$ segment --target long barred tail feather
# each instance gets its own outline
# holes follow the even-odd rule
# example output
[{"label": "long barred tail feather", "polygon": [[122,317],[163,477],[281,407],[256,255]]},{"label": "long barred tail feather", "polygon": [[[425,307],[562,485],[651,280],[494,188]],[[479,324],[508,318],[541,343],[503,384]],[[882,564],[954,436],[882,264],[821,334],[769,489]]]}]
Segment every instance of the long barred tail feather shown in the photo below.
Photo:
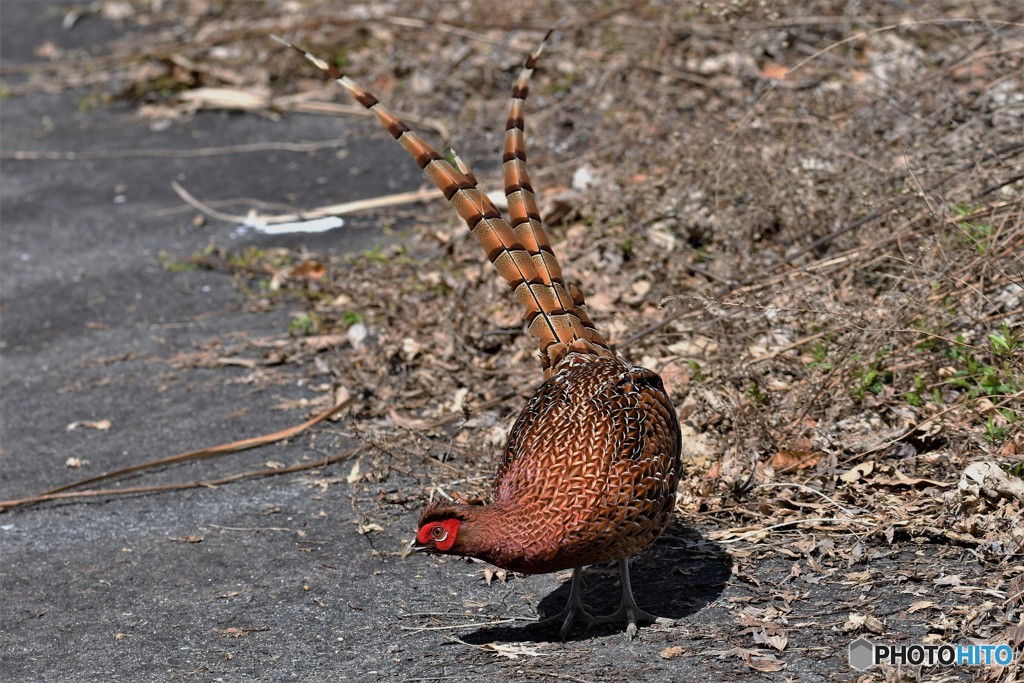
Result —
[{"label": "long barred tail feather", "polygon": [[555,29],[551,28],[527,59],[513,86],[510,109],[506,124],[503,153],[504,189],[508,204],[511,225],[520,241],[531,254],[541,275],[551,282],[564,306],[574,307],[587,332],[587,339],[594,345],[611,352],[608,344],[598,331],[587,314],[583,294],[575,285],[567,288],[558,262],[544,229],[527,169],[525,137],[525,103],[529,93],[529,83],[545,45]]},{"label": "long barred tail feather", "polygon": [[556,289],[564,306],[571,307],[572,303],[565,286],[561,271],[543,227],[526,166],[526,149],[524,135],[524,122],[525,102],[529,92],[529,82],[545,44],[551,34],[550,29],[537,47],[528,57],[520,74],[513,85],[511,105],[506,124],[503,155],[504,189],[508,204],[510,223],[518,238],[534,259],[538,270],[546,276]]},{"label": "long barred tail feather", "polygon": [[[597,332],[585,311],[577,311],[573,296],[566,289],[558,263],[544,234],[525,170],[525,157],[514,157],[516,187],[509,191],[509,170],[506,164],[506,190],[516,205],[513,215],[527,217],[520,230],[513,229],[479,187],[470,169],[456,156],[454,167],[367,91],[350,78],[318,57],[276,36],[271,36],[277,41],[301,54],[310,62],[333,78],[376,117],[397,142],[411,154],[425,174],[438,187],[484,248],[488,258],[513,290],[516,299],[525,310],[524,315],[530,333],[540,341],[542,364],[548,376],[569,352],[579,352],[604,356],[614,355]],[[525,98],[527,81],[539,54],[539,48],[530,58],[514,92],[513,111],[519,101],[518,140],[512,139],[511,150],[513,155],[522,153],[522,103]],[[510,148],[506,137],[506,155]]]}]

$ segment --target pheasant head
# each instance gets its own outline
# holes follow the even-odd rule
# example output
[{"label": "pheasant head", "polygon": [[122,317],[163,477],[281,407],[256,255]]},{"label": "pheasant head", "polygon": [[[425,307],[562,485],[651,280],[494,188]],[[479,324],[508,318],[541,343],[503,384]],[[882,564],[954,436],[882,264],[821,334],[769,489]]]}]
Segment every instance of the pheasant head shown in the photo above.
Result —
[{"label": "pheasant head", "polygon": [[500,514],[492,506],[474,505],[445,501],[435,501],[426,507],[420,517],[416,538],[404,549],[403,558],[416,551],[424,551],[489,559],[487,550],[499,545]]},{"label": "pheasant head", "polygon": [[[465,554],[464,538],[467,534],[460,535],[460,531],[466,523],[467,515],[464,509],[470,506],[452,502],[436,501],[426,507],[420,517],[418,531],[415,538],[406,548],[401,556],[406,557],[413,552],[424,551],[448,554]],[[470,533],[472,525],[470,522]]]},{"label": "pheasant head", "polygon": [[417,549],[432,550],[443,553],[450,551],[454,546],[457,539],[458,530],[463,521],[457,518],[449,518],[426,523],[418,531],[414,547]]}]

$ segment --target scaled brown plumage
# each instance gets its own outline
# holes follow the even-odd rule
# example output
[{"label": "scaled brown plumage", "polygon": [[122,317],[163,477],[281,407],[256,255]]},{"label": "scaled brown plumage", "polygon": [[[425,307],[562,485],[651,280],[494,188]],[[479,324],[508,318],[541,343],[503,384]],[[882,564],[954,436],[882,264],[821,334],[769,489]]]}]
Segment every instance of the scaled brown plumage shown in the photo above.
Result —
[{"label": "scaled brown plumage", "polygon": [[524,573],[545,573],[628,557],[639,552],[657,538],[668,523],[674,501],[679,440],[675,414],[656,373],[614,359],[571,355],[556,374],[541,386],[514,423],[495,481],[493,503],[483,506],[436,501],[425,509],[419,525],[452,516],[463,520],[453,551],[483,559],[497,566]]},{"label": "scaled brown plumage", "polygon": [[[514,423],[495,478],[493,501],[486,506],[437,501],[428,505],[419,519],[419,531],[410,548],[475,557],[506,569],[526,573],[543,573],[573,568],[573,582],[568,606],[550,621],[560,622],[563,639],[578,621],[592,624],[624,619],[629,637],[636,635],[638,621],[655,619],[638,608],[632,595],[626,559],[650,545],[669,524],[680,472],[680,433],[675,410],[658,374],[618,358],[590,320],[582,293],[566,283],[542,226],[526,167],[522,116],[530,78],[540,53],[540,46],[529,57],[513,89],[512,106],[507,122],[503,161],[511,224],[505,221],[460,159],[449,164],[369,93],[315,56],[301,50],[305,57],[332,76],[376,116],[398,142],[409,151],[465,221],[523,307],[530,332],[539,340],[546,379]],[[618,560],[623,591],[620,609],[610,616],[592,617],[581,603],[581,567],[591,564]]]}]

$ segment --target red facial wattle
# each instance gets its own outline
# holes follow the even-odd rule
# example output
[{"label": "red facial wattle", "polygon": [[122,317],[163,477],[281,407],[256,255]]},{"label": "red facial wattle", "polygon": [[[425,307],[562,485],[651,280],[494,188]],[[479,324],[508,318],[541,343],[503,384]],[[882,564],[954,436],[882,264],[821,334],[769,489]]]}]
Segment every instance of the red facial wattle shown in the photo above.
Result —
[{"label": "red facial wattle", "polygon": [[431,546],[438,551],[447,552],[453,547],[461,521],[457,517],[427,524],[421,527],[417,535],[417,543],[426,546]]}]

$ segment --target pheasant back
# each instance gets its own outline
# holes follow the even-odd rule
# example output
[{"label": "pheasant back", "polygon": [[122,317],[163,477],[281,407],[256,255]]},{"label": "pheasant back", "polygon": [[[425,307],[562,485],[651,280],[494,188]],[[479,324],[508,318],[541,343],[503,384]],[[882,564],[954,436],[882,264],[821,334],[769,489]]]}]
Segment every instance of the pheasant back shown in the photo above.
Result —
[{"label": "pheasant back", "polygon": [[[477,522],[464,542],[474,544],[475,556],[505,568],[526,573],[543,573],[633,556],[652,543],[667,526],[674,506],[679,473],[680,438],[676,413],[657,373],[615,358],[594,358],[574,354],[537,390],[514,423],[494,481],[493,503],[486,506],[470,506]],[[435,511],[443,516],[444,510],[467,509],[439,502]]]}]

